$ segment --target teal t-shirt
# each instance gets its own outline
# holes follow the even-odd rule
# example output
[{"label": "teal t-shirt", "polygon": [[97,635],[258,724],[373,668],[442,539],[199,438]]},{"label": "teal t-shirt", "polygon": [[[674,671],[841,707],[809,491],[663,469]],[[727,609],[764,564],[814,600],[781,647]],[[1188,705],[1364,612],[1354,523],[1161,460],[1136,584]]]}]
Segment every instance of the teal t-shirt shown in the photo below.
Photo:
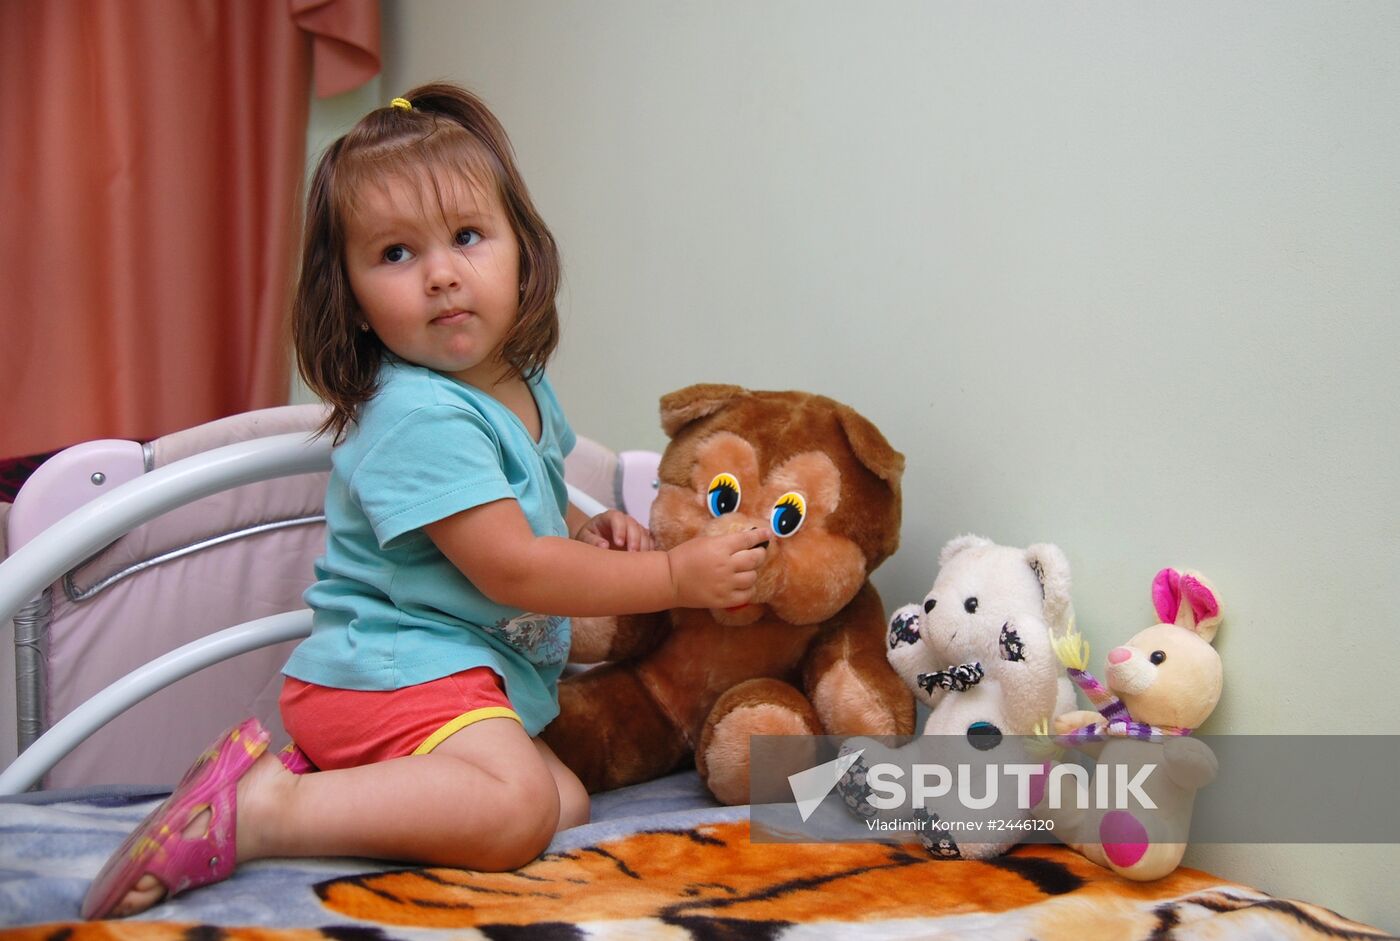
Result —
[{"label": "teal t-shirt", "polygon": [[576,442],[548,380],[541,374],[530,384],[541,419],[541,439],[536,443],[517,416],[490,395],[429,369],[390,358],[379,372],[379,388],[333,453],[326,503],[327,547],[316,565],[316,581],[303,596],[314,613],[312,634],[296,648],[282,672],[305,682],[345,689],[386,690],[419,684],[477,666],[488,666],[503,678],[508,697],[531,737],[558,714],[557,682],[570,647],[569,619],[535,614],[497,604],[481,593],[433,544],[421,527],[466,509],[504,498],[516,499],[536,536],[567,536],[563,458]]}]

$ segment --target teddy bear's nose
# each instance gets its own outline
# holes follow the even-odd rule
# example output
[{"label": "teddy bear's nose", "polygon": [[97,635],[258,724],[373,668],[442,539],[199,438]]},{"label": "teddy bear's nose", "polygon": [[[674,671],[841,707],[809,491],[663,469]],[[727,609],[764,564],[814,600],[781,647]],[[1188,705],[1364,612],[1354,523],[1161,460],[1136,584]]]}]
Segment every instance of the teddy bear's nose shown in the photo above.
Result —
[{"label": "teddy bear's nose", "polygon": [[1119,664],[1131,658],[1132,654],[1132,650],[1127,647],[1118,647],[1109,651],[1107,655],[1108,662],[1111,664]]},{"label": "teddy bear's nose", "polygon": [[[701,531],[706,535],[725,535],[738,532],[766,529],[759,522],[738,512],[723,515],[711,521],[710,525]],[[779,550],[775,540],[767,539],[758,545],[767,550],[763,564],[765,568],[770,559],[776,556]]]}]

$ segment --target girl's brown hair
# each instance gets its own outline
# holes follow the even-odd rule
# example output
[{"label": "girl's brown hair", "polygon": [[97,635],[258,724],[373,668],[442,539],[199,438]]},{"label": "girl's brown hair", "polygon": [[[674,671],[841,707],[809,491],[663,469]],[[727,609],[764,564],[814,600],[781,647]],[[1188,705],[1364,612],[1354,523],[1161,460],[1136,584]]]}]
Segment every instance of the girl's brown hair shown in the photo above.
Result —
[{"label": "girl's brown hair", "polygon": [[441,193],[439,174],[464,174],[477,186],[493,180],[519,245],[521,292],[519,312],[500,350],[503,361],[528,380],[540,372],[557,345],[559,329],[556,301],[561,269],[556,242],[535,208],[516,166],[510,142],[501,124],[478,97],[455,85],[438,81],[415,88],[404,96],[412,109],[390,106],[371,112],[323,152],[309,187],[301,268],[292,308],[292,331],[299,372],[306,384],[332,407],[320,433],[330,431],[338,442],[359,409],[376,391],[376,377],[386,350],[374,332],[360,329],[362,319],[344,264],[346,216],[354,210],[361,185],[390,176],[427,176],[436,192]]}]

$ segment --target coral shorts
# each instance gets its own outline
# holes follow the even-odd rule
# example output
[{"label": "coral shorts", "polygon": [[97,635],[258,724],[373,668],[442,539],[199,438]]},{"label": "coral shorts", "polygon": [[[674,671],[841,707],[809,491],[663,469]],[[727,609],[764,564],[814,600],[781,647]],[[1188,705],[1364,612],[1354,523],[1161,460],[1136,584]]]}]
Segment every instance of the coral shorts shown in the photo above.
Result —
[{"label": "coral shorts", "polygon": [[452,734],[479,721],[492,718],[509,718],[520,721],[506,696],[498,675],[488,667],[476,667],[447,677],[396,690],[367,691],[330,688],[286,677],[279,700],[283,724],[295,743],[320,770],[331,770],[373,763],[404,756],[429,753]]}]

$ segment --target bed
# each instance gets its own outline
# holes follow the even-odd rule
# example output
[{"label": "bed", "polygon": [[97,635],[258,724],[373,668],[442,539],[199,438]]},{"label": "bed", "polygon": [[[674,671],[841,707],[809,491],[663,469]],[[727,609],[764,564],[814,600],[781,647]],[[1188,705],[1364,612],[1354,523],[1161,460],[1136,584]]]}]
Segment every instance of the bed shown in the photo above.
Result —
[{"label": "bed", "polygon": [[[264,860],[242,866],[231,880],[177,897],[127,921],[82,923],[77,911],[88,882],[126,833],[160,800],[193,754],[231,722],[254,713],[276,728],[275,685],[286,647],[310,628],[299,599],[321,539],[319,504],[330,449],[308,435],[322,414],[309,405],[238,416],[149,444],[98,441],[59,456],[23,490],[4,522],[8,557],[0,568],[0,620],[15,616],[22,753],[0,776],[0,935],[6,938],[570,938],[1383,938],[1391,936],[1305,902],[1278,898],[1190,868],[1149,885],[1123,881],[1057,845],[1024,846],[992,862],[938,862],[916,845],[775,843],[752,840],[750,808],[718,806],[691,771],[594,797],[592,823],[560,833],[540,860],[514,873],[483,873],[352,859]],[[572,498],[587,509],[616,505],[645,519],[657,456],[584,445],[569,461]]]}]

